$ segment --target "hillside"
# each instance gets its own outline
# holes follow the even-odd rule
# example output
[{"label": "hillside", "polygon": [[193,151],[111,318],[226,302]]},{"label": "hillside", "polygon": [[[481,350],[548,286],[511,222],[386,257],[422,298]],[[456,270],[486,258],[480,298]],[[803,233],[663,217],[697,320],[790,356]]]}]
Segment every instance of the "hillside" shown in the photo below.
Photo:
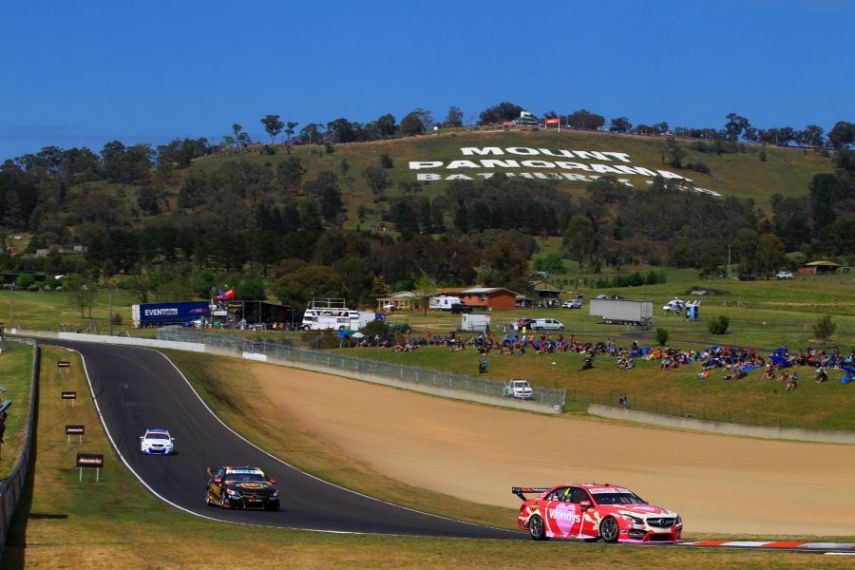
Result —
[{"label": "hillside", "polygon": [[[424,183],[423,194],[427,198],[441,195],[451,183],[446,179],[455,175],[481,179],[483,174],[494,173],[571,174],[589,178],[599,173],[579,169],[537,168],[448,168],[451,162],[461,160],[478,161],[486,159],[523,161],[532,159],[618,166],[643,167],[653,171],[664,170],[691,179],[696,187],[712,190],[725,197],[750,198],[768,212],[771,196],[776,193],[789,197],[805,196],[813,174],[832,171],[831,161],[817,152],[801,149],[742,145],[742,152],[720,154],[692,150],[697,141],[680,141],[686,152],[684,163],[703,162],[709,167],[709,174],[663,164],[664,138],[565,130],[561,132],[527,131],[464,131],[372,142],[337,145],[334,153],[328,154],[319,146],[294,146],[293,156],[298,157],[306,170],[304,181],[312,181],[321,171],[330,170],[341,175],[346,187],[347,226],[356,227],[358,206],[374,208],[375,204],[368,184],[362,174],[366,167],[379,165],[380,156],[387,154],[394,163],[387,171],[392,185],[385,193],[387,198],[403,195],[398,184],[416,181],[419,174],[439,176],[442,180]],[[628,162],[610,155],[606,161],[591,158],[513,155],[463,155],[461,148],[521,148],[546,149],[555,154],[560,150],[617,153],[624,155]],[[268,156],[256,151],[198,158],[190,170],[214,171],[227,161],[240,160],[259,165],[272,165],[283,158],[286,149],[280,147],[276,156]],[[575,194],[583,192],[588,183],[582,180],[570,180],[562,176],[556,180],[557,186]],[[649,176],[605,172],[641,188],[653,179]],[[409,164],[413,162],[443,162],[443,167],[411,169]],[[348,171],[342,172],[342,160],[348,161]],[[760,161],[760,151],[765,150],[766,160]]]}]

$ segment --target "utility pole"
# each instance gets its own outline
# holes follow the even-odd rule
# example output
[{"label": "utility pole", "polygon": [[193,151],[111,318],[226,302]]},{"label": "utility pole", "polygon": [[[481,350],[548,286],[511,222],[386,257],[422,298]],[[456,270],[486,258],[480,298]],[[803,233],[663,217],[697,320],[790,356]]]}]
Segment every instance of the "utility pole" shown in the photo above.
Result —
[{"label": "utility pole", "polygon": [[728,245],[728,251],[727,266],[726,273],[727,279],[730,279],[731,273],[730,274],[731,268],[731,247],[732,246]]}]

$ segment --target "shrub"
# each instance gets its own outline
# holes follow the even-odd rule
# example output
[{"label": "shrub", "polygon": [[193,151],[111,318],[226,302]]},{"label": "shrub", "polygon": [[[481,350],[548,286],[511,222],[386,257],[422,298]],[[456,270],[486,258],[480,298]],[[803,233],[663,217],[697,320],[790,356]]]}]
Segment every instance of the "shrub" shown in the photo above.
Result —
[{"label": "shrub", "polygon": [[394,167],[394,163],[392,158],[387,154],[385,153],[380,156],[379,162],[381,167],[385,169],[390,169]]},{"label": "shrub", "polygon": [[660,346],[665,346],[668,342],[669,338],[669,334],[667,330],[663,328],[656,328],[656,337],[657,341]]},{"label": "shrub", "polygon": [[710,333],[716,335],[725,335],[729,326],[729,318],[725,316],[719,316],[711,318],[707,322],[707,327]]},{"label": "shrub", "polygon": [[35,283],[35,276],[25,273],[21,273],[17,278],[16,283],[16,287],[20,289],[25,289],[25,290]]},{"label": "shrub", "polygon": [[359,331],[367,336],[366,337],[372,338],[378,335],[382,338],[385,338],[390,329],[384,320],[375,320],[370,322]]},{"label": "shrub", "polygon": [[324,331],[305,331],[301,337],[302,342],[307,346],[317,349],[325,349],[338,348],[340,345],[342,340],[335,331],[326,330]]},{"label": "shrub", "polygon": [[836,330],[836,325],[832,320],[832,318],[829,314],[821,317],[817,320],[816,324],[812,326],[815,338],[820,340],[827,341],[833,336]]}]

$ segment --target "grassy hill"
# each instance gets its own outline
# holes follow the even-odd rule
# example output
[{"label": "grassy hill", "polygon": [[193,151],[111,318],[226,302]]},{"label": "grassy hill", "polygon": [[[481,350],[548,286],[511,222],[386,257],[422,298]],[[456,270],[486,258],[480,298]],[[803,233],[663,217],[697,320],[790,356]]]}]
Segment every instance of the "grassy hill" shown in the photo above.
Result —
[{"label": "grassy hill", "polygon": [[[382,141],[335,145],[333,153],[318,145],[292,147],[292,155],[299,158],[306,171],[302,183],[313,181],[321,171],[332,171],[339,177],[346,214],[344,228],[368,227],[378,223],[386,204],[376,202],[363,174],[365,167],[378,166],[382,155],[392,158],[393,167],[385,169],[391,184],[385,195],[386,200],[402,195],[399,183],[416,181],[418,172],[443,175],[463,174],[479,180],[477,173],[544,173],[565,172],[589,177],[598,173],[581,170],[563,170],[559,168],[461,168],[457,169],[435,168],[411,171],[409,161],[441,161],[446,165],[453,160],[564,160],[588,165],[598,163],[614,166],[644,167],[652,171],[666,170],[691,179],[696,187],[713,190],[725,197],[750,198],[768,212],[771,195],[778,193],[790,197],[805,195],[813,174],[832,171],[831,159],[811,150],[743,145],[737,151],[720,154],[696,151],[698,141],[679,141],[685,153],[682,164],[705,163],[709,173],[666,165],[663,160],[664,138],[577,131],[457,131]],[[176,209],[178,190],[183,179],[196,173],[212,174],[230,161],[259,166],[273,177],[278,164],[288,156],[285,145],[275,145],[276,155],[268,154],[260,147],[198,158],[190,167],[153,180],[151,186],[158,187],[160,210],[155,219],[168,216]],[[142,186],[95,181],[70,188],[68,195],[85,202],[84,195],[98,196],[94,200],[108,196],[118,208],[128,208],[132,218],[141,219],[136,203]],[[593,158],[506,155],[500,156],[464,156],[460,149],[465,147],[520,147],[551,150],[556,155],[558,150],[619,153],[627,155],[625,162],[612,156],[606,161]],[[451,182],[441,180],[423,183],[420,196],[433,197],[443,194]],[[558,187],[574,194],[582,193],[587,185],[584,181],[562,179],[557,182]],[[644,187],[653,178],[626,174],[611,174],[625,179],[636,188]],[[272,189],[265,197],[277,201],[284,196]]]}]

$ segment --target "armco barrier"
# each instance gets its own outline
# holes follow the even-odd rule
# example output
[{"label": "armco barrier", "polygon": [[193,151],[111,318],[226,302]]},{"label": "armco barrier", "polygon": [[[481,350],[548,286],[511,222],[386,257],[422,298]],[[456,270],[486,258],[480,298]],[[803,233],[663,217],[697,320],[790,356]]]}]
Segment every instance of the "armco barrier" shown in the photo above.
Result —
[{"label": "armco barrier", "polygon": [[595,404],[588,406],[588,413],[595,416],[628,421],[666,428],[673,428],[690,430],[722,435],[811,442],[846,444],[855,444],[855,432],[767,426],[756,426],[657,414],[649,412]]},{"label": "armco barrier", "polygon": [[504,383],[480,378],[349,356],[325,351],[297,349],[285,344],[249,340],[234,334],[222,333],[210,333],[175,327],[165,327],[157,330],[158,341],[167,342],[187,342],[206,346],[206,352],[214,352],[211,347],[218,348],[220,354],[235,355],[250,359],[337,375],[441,396],[545,413],[563,413],[567,390],[535,387],[532,400],[525,401],[504,397]]},{"label": "armco barrier", "polygon": [[38,344],[33,341],[34,351],[30,387],[30,402],[24,429],[24,439],[21,451],[8,477],[0,481],[0,562],[5,550],[7,536],[11,520],[26,482],[29,470],[32,466],[31,457],[32,443],[35,431],[35,412],[37,404],[40,355]]},{"label": "armco barrier", "polygon": [[224,333],[208,333],[174,327],[166,327],[157,330],[158,340],[74,333],[59,333],[43,331],[14,330],[9,332],[24,337],[51,338],[77,341],[171,349],[238,357],[351,378],[359,380],[452,398],[541,413],[559,414],[563,412],[567,390],[535,387],[533,400],[522,401],[503,396],[504,383],[450,373],[335,354],[330,352],[298,349],[283,344],[248,340],[237,335]]}]

